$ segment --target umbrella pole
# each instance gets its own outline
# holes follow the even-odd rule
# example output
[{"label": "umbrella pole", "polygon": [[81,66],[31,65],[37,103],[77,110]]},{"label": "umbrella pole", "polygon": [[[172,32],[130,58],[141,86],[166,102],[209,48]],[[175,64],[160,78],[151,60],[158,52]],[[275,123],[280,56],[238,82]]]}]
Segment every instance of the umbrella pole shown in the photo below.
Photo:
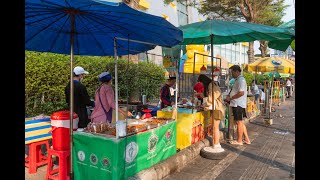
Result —
[{"label": "umbrella pole", "polygon": [[[115,99],[116,113],[115,111],[116,117],[116,124],[118,120],[118,70],[117,72],[118,68],[118,60],[117,51],[116,42],[116,38],[114,38],[114,52],[115,68]],[[118,130],[116,130],[116,138],[118,139],[119,137]]]},{"label": "umbrella pole", "polygon": [[213,119],[214,115],[214,94],[213,90],[214,84],[213,86],[214,81],[213,72],[214,72],[213,65],[213,34],[210,35],[211,55],[211,69],[212,73],[211,71],[212,81],[211,83],[212,87],[212,93],[211,91],[212,95],[212,114],[211,118],[212,122],[212,147],[214,147],[214,117]]},{"label": "umbrella pole", "polygon": [[69,176],[70,180],[72,180],[74,179],[73,170],[73,152],[72,154],[73,148],[73,121],[74,103],[74,89],[73,74],[73,70],[74,52],[74,27],[74,20],[75,18],[73,14],[70,15],[71,19],[71,40],[70,45],[71,43],[70,60],[70,104],[70,128],[69,126],[70,134],[70,151],[71,149],[70,158],[70,174]]},{"label": "umbrella pole", "polygon": [[[192,80],[193,84],[192,90],[193,88],[194,87],[196,83],[195,82],[195,60],[196,52],[194,52],[194,58],[193,71],[193,82]],[[194,99],[193,90],[191,94],[193,95],[191,95],[192,97],[191,98],[193,101],[194,104]],[[195,108],[192,108],[192,112],[193,114],[193,109]]]}]

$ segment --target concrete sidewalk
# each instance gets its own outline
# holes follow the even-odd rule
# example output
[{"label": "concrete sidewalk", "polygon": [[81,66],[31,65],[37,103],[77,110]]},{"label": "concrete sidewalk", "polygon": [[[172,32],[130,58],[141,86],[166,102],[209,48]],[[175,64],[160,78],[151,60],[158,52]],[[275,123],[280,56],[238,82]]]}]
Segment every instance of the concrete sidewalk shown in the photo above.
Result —
[{"label": "concrete sidewalk", "polygon": [[294,97],[291,97],[279,106],[275,106],[276,111],[270,115],[273,119],[273,125],[265,125],[262,117],[259,117],[252,121],[246,124],[249,136],[252,142],[251,145],[236,146],[223,142],[222,147],[228,151],[228,155],[222,160],[211,160],[205,159],[199,156],[178,172],[176,172],[164,178],[166,180],[190,180],[195,179],[204,180],[215,179],[219,180],[254,179],[294,179],[294,174],[295,170],[294,165],[295,149],[294,145],[295,137],[295,104]]}]

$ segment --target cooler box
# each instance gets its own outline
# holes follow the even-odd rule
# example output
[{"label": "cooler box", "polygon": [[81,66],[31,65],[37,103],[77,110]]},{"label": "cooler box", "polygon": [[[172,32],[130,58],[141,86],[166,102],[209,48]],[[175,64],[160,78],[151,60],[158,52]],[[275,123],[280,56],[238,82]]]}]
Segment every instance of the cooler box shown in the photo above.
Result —
[{"label": "cooler box", "polygon": [[[70,111],[64,110],[66,111],[60,111],[56,112],[51,115],[52,137],[52,145],[54,150],[63,151],[70,150],[70,129],[69,131],[70,125]],[[79,120],[78,116],[74,111],[73,113],[73,131],[77,130],[78,126],[78,122]]]}]

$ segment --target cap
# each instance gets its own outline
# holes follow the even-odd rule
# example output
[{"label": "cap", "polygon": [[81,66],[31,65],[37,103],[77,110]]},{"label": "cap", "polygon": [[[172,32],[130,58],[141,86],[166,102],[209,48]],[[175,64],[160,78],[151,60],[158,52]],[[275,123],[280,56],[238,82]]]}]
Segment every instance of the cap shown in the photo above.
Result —
[{"label": "cap", "polygon": [[88,74],[90,73],[86,71],[85,71],[83,67],[77,66],[76,66],[73,71],[75,74],[75,75]]},{"label": "cap", "polygon": [[219,68],[215,68],[213,74],[213,75],[218,76],[220,73],[220,69]]},{"label": "cap", "polygon": [[108,72],[103,72],[98,76],[99,80],[99,81],[104,82],[108,81],[112,79],[112,75]]}]

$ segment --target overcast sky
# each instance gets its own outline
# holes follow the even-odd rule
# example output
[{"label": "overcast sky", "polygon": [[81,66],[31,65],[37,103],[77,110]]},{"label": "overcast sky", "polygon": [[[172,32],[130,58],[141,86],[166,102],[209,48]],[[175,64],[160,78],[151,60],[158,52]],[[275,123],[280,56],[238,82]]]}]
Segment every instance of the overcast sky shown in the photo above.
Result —
[{"label": "overcast sky", "polygon": [[[285,0],[285,4],[287,5],[291,5],[286,9],[286,14],[282,19],[283,22],[287,22],[293,19],[295,19],[295,11],[294,4],[295,0]],[[254,44],[254,52],[255,54],[259,54],[261,53],[259,49],[258,50],[259,46],[259,42],[257,41],[255,41]],[[273,50],[272,51],[273,53]]]}]

